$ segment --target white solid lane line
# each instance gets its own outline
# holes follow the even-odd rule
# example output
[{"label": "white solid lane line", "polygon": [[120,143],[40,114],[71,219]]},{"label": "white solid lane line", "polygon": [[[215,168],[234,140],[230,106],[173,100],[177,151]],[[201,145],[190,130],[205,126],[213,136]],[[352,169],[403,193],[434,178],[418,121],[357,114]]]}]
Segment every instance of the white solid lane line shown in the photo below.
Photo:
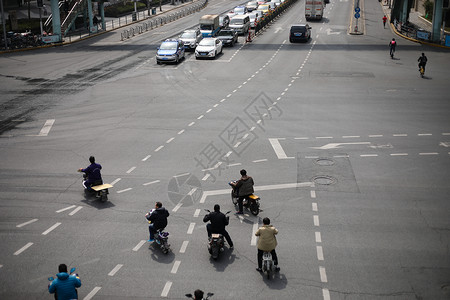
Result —
[{"label": "white solid lane line", "polygon": [[113,276],[124,266],[121,264],[117,264],[110,272],[108,275],[109,276]]},{"label": "white solid lane line", "polygon": [[30,242],[28,243],[23,247],[15,252],[14,255],[18,255],[20,254],[34,244],[31,242]]},{"label": "white solid lane line", "polygon": [[31,220],[26,222],[18,225],[16,227],[20,228],[24,226],[28,225],[34,222],[38,221],[38,219],[33,219]]},{"label": "white solid lane line", "polygon": [[63,223],[58,222],[52,226],[48,229],[42,233],[42,235],[46,235],[56,228]]}]

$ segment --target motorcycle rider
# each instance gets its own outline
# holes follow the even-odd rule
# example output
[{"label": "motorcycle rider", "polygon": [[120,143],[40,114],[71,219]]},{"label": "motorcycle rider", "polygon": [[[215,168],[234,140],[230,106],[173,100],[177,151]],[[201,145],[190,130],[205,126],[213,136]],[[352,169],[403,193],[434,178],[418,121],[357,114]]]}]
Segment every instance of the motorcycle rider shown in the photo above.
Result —
[{"label": "motorcycle rider", "polygon": [[99,185],[103,184],[103,182],[100,170],[103,169],[101,165],[95,162],[95,157],[90,155],[89,160],[91,164],[87,167],[83,169],[83,168],[78,169],[78,172],[83,172],[87,178],[83,181],[83,185],[88,191],[92,191],[91,186],[95,185]]},{"label": "motorcycle rider", "polygon": [[270,219],[266,217],[263,220],[263,226],[256,231],[255,235],[259,237],[257,245],[258,251],[257,255],[258,263],[258,268],[255,269],[260,272],[262,271],[262,260],[264,252],[270,252],[275,266],[275,270],[278,271],[281,269],[278,266],[278,260],[277,255],[275,249],[277,245],[277,241],[275,235],[278,234],[278,230],[272,225],[270,225]]},{"label": "motorcycle rider", "polygon": [[214,208],[214,212],[211,212],[203,217],[203,222],[211,221],[206,226],[208,237],[210,239],[212,234],[222,234],[225,238],[230,247],[230,249],[234,249],[233,243],[228,232],[227,232],[225,228],[229,223],[229,217],[224,215],[220,210],[220,204],[215,204]]},{"label": "motorcycle rider", "polygon": [[154,240],[154,234],[155,234],[157,230],[161,229],[162,230],[167,226],[168,222],[167,223],[167,218],[170,215],[168,211],[163,207],[161,201],[160,203],[159,201],[155,203],[155,209],[149,212],[145,215],[148,221],[150,221],[149,228],[149,232],[150,234],[148,242],[153,242]]},{"label": "motorcycle rider", "polygon": [[253,189],[254,183],[253,178],[247,175],[246,169],[242,169],[240,172],[241,176],[240,180],[239,180],[235,183],[230,183],[235,187],[238,197],[238,206],[239,210],[235,213],[238,214],[243,214],[243,200],[246,199],[249,201],[249,196],[254,193],[254,187]]},{"label": "motorcycle rider", "polygon": [[69,275],[66,264],[60,264],[58,268],[59,273],[55,275],[58,277],[52,281],[49,285],[48,289],[50,294],[55,294],[55,299],[59,300],[63,300],[78,299],[77,288],[81,287],[81,281],[77,275]]}]

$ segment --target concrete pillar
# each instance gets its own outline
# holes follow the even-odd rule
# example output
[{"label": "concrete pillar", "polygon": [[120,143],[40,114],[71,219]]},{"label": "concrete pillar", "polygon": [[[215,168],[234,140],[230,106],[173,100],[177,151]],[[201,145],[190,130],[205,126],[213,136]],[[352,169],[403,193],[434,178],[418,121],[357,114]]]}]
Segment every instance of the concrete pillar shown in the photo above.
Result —
[{"label": "concrete pillar", "polygon": [[58,36],[57,40],[54,40],[54,42],[62,42],[61,25],[60,12],[58,4],[58,0],[51,0],[52,21],[53,34],[54,36]]},{"label": "concrete pillar", "polygon": [[88,16],[89,32],[92,32],[93,26],[93,15],[92,6],[92,2],[91,0],[87,0]]},{"label": "concrete pillar", "polygon": [[101,0],[98,4],[100,14],[101,18],[102,28],[104,30],[106,30],[106,25],[104,13],[104,2],[102,1]]},{"label": "concrete pillar", "polygon": [[432,41],[437,43],[440,42],[440,37],[442,22],[443,8],[442,10],[443,0],[435,0],[434,5],[433,15],[432,32]]},{"label": "concrete pillar", "polygon": [[403,23],[401,24],[406,24],[408,15],[408,0],[403,0],[403,5],[401,13],[400,20]]}]

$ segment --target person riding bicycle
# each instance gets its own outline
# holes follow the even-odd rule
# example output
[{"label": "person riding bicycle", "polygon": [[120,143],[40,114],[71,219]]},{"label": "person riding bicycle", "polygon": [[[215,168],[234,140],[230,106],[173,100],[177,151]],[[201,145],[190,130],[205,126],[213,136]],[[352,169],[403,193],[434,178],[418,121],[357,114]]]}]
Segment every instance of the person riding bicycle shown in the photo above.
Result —
[{"label": "person riding bicycle", "polygon": [[258,264],[258,268],[255,269],[260,272],[262,271],[262,260],[264,252],[270,252],[275,266],[275,270],[278,271],[281,269],[278,266],[278,260],[277,255],[275,249],[277,245],[277,241],[275,235],[278,234],[278,230],[272,225],[270,225],[270,219],[266,217],[263,220],[263,226],[256,231],[255,235],[259,237],[257,245],[258,250],[257,254]]},{"label": "person riding bicycle", "polygon": [[166,227],[168,223],[167,219],[170,215],[168,211],[163,207],[161,201],[160,203],[159,201],[155,203],[155,209],[154,209],[146,214],[145,216],[150,223],[149,226],[149,234],[150,234],[148,242],[153,242],[154,240],[154,234],[155,234],[157,230],[162,230]]},{"label": "person riding bicycle", "polygon": [[394,39],[393,37],[389,44],[390,50],[390,56],[393,57],[395,51],[396,45],[395,37]]},{"label": "person riding bicycle", "polygon": [[425,73],[425,67],[427,62],[427,58],[423,52],[422,54],[418,59],[419,65],[418,63],[419,71],[422,66]]},{"label": "person riding bicycle", "polygon": [[87,179],[83,181],[83,185],[87,190],[92,191],[91,186],[104,184],[103,183],[103,182],[100,170],[103,169],[101,165],[95,162],[95,157],[90,155],[89,160],[91,164],[87,167],[83,169],[83,168],[78,169],[78,172],[81,172],[85,173],[86,178]]},{"label": "person riding bicycle", "polygon": [[204,217],[202,222],[210,222],[206,226],[208,237],[210,239],[212,234],[222,234],[225,238],[231,249],[233,249],[233,243],[229,234],[225,228],[229,223],[229,217],[224,215],[220,210],[220,205],[215,203],[214,208],[214,212],[211,212]]}]

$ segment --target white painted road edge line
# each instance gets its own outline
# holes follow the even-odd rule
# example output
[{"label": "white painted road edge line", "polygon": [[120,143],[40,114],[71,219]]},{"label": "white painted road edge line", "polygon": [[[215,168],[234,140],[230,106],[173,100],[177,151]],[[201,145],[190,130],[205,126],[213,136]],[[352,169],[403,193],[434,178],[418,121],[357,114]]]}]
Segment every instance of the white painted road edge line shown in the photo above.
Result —
[{"label": "white painted road edge line", "polygon": [[113,276],[124,266],[121,264],[117,264],[110,272],[108,275],[109,276]]},{"label": "white painted road edge line", "polygon": [[171,287],[172,283],[171,281],[167,281],[165,285],[161,294],[161,297],[167,297]]},{"label": "white painted road edge line", "polygon": [[101,288],[102,287],[96,287],[84,298],[82,299],[84,300],[88,300],[92,299],[95,295]]},{"label": "white painted road edge line", "polygon": [[20,228],[24,226],[28,225],[34,222],[38,221],[38,219],[33,219],[31,220],[26,222],[18,225],[16,227]]},{"label": "white painted road edge line", "polygon": [[42,233],[42,235],[46,235],[56,228],[63,223],[58,222],[52,226],[48,229]]},{"label": "white painted road edge line", "polygon": [[31,242],[30,242],[28,243],[20,249],[15,252],[14,255],[18,255],[20,254],[34,244]]}]

